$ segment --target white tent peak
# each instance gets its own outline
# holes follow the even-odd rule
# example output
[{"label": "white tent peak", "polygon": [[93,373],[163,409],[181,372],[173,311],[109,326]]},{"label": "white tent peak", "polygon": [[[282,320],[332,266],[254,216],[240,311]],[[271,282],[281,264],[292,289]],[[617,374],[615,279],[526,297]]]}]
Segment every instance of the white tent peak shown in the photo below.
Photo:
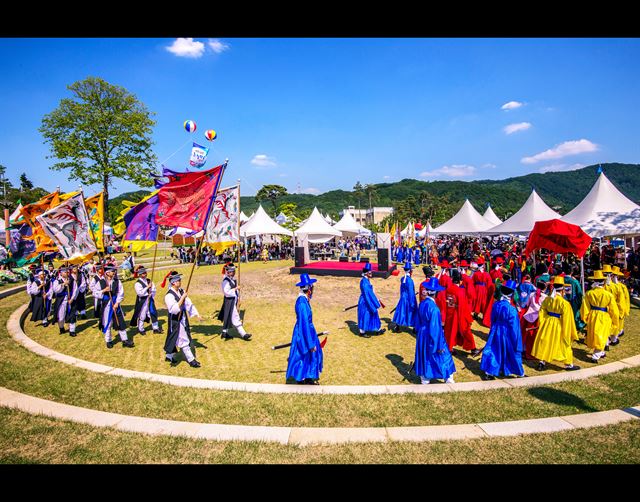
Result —
[{"label": "white tent peak", "polygon": [[484,218],[498,226],[502,222],[492,209],[490,204],[488,204],[488,206],[486,210],[483,215]]},{"label": "white tent peak", "polygon": [[512,234],[525,235],[530,233],[537,221],[543,221],[552,219],[561,218],[561,215],[549,207],[533,188],[531,194],[521,208],[513,215],[502,223],[495,226],[484,233],[493,235],[506,234]]},{"label": "white tent peak", "polygon": [[327,241],[336,236],[342,236],[342,233],[331,226],[324,218],[315,206],[314,209],[309,217],[294,233],[296,236],[307,235],[310,243],[322,243]]},{"label": "white tent peak", "polygon": [[483,217],[472,205],[467,198],[464,203],[458,212],[450,219],[441,225],[433,229],[433,233],[446,234],[458,234],[462,235],[471,234],[478,234],[484,232],[495,225]]},{"label": "white tent peak", "polygon": [[275,234],[293,236],[293,233],[287,229],[277,224],[266,212],[260,204],[259,207],[251,217],[240,229],[240,235],[243,237],[258,235]]},{"label": "white tent peak", "polygon": [[333,228],[342,232],[356,235],[359,234],[371,235],[371,231],[367,229],[357,222],[353,217],[349,211],[345,211],[342,218],[333,227]]},{"label": "white tent peak", "polygon": [[587,195],[576,207],[561,218],[565,222],[581,226],[591,237],[600,237],[616,235],[637,234],[640,230],[640,206],[636,204],[619,191],[602,171],[595,183]]}]

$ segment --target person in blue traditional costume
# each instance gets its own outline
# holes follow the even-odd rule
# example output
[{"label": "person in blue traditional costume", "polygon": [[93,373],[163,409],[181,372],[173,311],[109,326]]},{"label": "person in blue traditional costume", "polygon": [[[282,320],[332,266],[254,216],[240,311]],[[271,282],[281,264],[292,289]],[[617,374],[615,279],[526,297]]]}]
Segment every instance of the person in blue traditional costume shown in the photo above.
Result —
[{"label": "person in blue traditional costume", "polygon": [[404,262],[405,256],[405,250],[404,246],[398,246],[397,249],[395,262],[400,263]]},{"label": "person in blue traditional costume", "polygon": [[360,282],[360,288],[361,294],[358,303],[357,313],[358,319],[359,336],[366,338],[371,337],[366,332],[376,332],[381,334],[387,330],[381,328],[381,324],[377,309],[381,307],[385,308],[384,304],[378,300],[373,290],[370,280],[373,274],[370,263],[366,263],[363,269],[362,278]]},{"label": "person in blue traditional costume", "polygon": [[396,306],[392,322],[395,325],[393,331],[398,333],[401,326],[410,327],[414,327],[414,322],[417,311],[417,303],[414,284],[412,278],[412,266],[409,261],[404,265],[405,275],[401,280],[400,291],[400,298]]},{"label": "person in blue traditional costume", "polygon": [[484,380],[493,380],[502,373],[506,376],[514,375],[524,377],[524,371],[522,363],[522,341],[520,321],[516,308],[512,305],[511,300],[517,285],[515,281],[509,280],[500,286],[500,299],[494,303],[491,313],[491,326],[488,338],[483,351],[480,367],[485,373]]},{"label": "person in blue traditional costume", "polygon": [[417,244],[414,248],[413,257],[413,261],[416,266],[420,265],[422,261],[421,255],[421,251],[418,245]]},{"label": "person in blue traditional costume", "polygon": [[105,273],[104,277],[97,283],[96,290],[102,295],[100,299],[100,310],[101,314],[100,327],[104,335],[107,349],[113,348],[116,342],[112,337],[111,331],[112,327],[116,329],[122,342],[123,347],[130,348],[134,347],[134,342],[128,339],[126,328],[127,329],[121,304],[124,298],[124,289],[122,283],[116,275],[117,267],[113,265],[104,266]]},{"label": "person in blue traditional costume", "polygon": [[293,332],[286,374],[286,380],[292,379],[301,384],[317,384],[323,368],[323,351],[313,322],[310,301],[313,295],[314,284],[318,280],[309,278],[309,274],[303,273],[300,277],[300,281],[295,285],[301,289],[295,305],[296,321]]},{"label": "person in blue traditional costume", "polygon": [[529,296],[536,292],[536,288],[531,282],[531,278],[529,274],[525,274],[521,283],[517,286],[518,298],[518,304],[521,309],[526,309],[528,305],[529,301]]},{"label": "person in blue traditional costume", "polygon": [[421,285],[427,292],[427,298],[420,304],[417,314],[419,328],[417,333],[414,371],[421,379],[421,384],[429,384],[431,379],[441,379],[448,383],[454,383],[453,374],[457,371],[445,339],[440,310],[436,304],[435,299],[437,292],[447,289],[439,285],[437,278],[432,277]]},{"label": "person in blue traditional costume", "polygon": [[78,294],[78,284],[69,274],[69,267],[64,266],[59,268],[59,276],[52,284],[52,288],[55,299],[53,307],[54,318],[54,322],[58,322],[60,334],[66,334],[65,323],[69,323],[69,336],[76,337],[76,315],[75,300]]},{"label": "person in blue traditional costume", "polygon": [[147,271],[141,264],[135,273],[138,278],[134,286],[136,294],[136,301],[133,314],[130,323],[131,327],[137,327],[139,335],[145,335],[145,322],[151,322],[153,333],[163,333],[158,323],[158,314],[155,303],[156,287],[154,283],[147,277]]}]

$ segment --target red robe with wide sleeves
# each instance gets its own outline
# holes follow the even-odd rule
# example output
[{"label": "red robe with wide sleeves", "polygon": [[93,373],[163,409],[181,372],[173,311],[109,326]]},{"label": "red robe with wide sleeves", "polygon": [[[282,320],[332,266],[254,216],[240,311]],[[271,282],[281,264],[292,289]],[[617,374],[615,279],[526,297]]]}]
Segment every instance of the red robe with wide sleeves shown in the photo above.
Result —
[{"label": "red robe with wide sleeves", "polygon": [[456,345],[462,346],[464,350],[471,350],[476,348],[475,340],[471,331],[472,317],[471,311],[464,290],[457,285],[450,283],[445,291],[441,292],[446,294],[445,338],[450,350]]}]

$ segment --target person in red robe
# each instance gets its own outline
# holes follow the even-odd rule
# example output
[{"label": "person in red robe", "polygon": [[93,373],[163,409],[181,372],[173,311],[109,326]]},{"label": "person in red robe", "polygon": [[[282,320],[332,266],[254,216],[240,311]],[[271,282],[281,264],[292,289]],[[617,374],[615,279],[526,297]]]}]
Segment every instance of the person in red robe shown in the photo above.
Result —
[{"label": "person in red robe", "polygon": [[438,276],[439,284],[440,286],[445,288],[445,290],[438,292],[436,299],[436,304],[440,310],[442,319],[446,324],[446,289],[448,286],[451,282],[451,278],[449,275],[449,270],[450,266],[447,260],[443,260],[440,264],[440,272]]},{"label": "person in red robe", "polygon": [[472,310],[476,314],[481,314],[485,312],[486,305],[488,301],[488,289],[492,280],[490,275],[485,271],[484,266],[485,262],[483,257],[479,257],[477,261],[479,268],[474,273],[472,277],[474,285],[475,297],[474,305]]},{"label": "person in red robe", "polygon": [[468,274],[469,266],[468,262],[466,260],[462,260],[459,266],[461,274],[462,280],[462,285],[471,311],[473,311],[473,307],[475,302],[475,291],[474,282],[471,276]]},{"label": "person in red robe", "polygon": [[451,281],[446,290],[441,292],[446,294],[445,324],[444,328],[445,334],[445,338],[452,354],[456,352],[452,349],[456,345],[461,346],[465,350],[470,350],[472,356],[478,355],[479,351],[476,346],[475,340],[471,331],[472,317],[468,302],[463,288],[460,288],[461,278],[459,271],[455,269],[451,272]]},{"label": "person in red robe", "polygon": [[502,267],[502,263],[503,265],[504,261],[502,257],[499,256],[495,259],[494,264],[494,268],[491,270],[490,274],[491,278],[495,285],[496,278],[502,280],[503,276]]}]

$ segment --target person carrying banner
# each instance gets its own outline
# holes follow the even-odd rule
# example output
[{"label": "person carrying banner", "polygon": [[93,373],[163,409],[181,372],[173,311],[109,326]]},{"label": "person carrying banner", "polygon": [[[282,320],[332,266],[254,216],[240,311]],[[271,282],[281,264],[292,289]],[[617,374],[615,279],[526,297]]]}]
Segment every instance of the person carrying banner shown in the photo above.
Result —
[{"label": "person carrying banner", "polygon": [[138,335],[145,335],[145,327],[144,323],[150,321],[152,325],[153,333],[163,333],[158,323],[158,316],[155,301],[156,287],[147,276],[147,271],[141,264],[136,272],[138,278],[134,285],[136,293],[136,302],[133,315],[130,323],[130,327],[137,326]]},{"label": "person carrying banner", "polygon": [[134,342],[128,339],[125,320],[121,305],[124,298],[124,289],[122,283],[117,277],[117,266],[109,265],[104,267],[105,275],[97,284],[96,289],[101,294],[100,303],[101,317],[100,324],[100,328],[104,335],[107,348],[112,349],[116,342],[112,340],[111,329],[113,327],[117,330],[124,348],[134,348]]},{"label": "person carrying banner", "polygon": [[222,290],[224,297],[223,303],[220,309],[217,319],[223,322],[223,326],[222,330],[221,339],[229,339],[234,338],[227,332],[231,327],[235,327],[243,340],[249,341],[253,335],[247,333],[244,329],[237,307],[239,302],[239,290],[237,281],[235,278],[236,267],[231,263],[226,266],[225,275],[222,281]]},{"label": "person carrying banner", "polygon": [[75,300],[78,293],[78,285],[69,274],[69,268],[65,266],[59,268],[59,275],[52,285],[52,290],[55,297],[53,308],[54,322],[57,321],[59,326],[60,334],[66,334],[65,323],[69,323],[69,335],[75,338],[76,318]]},{"label": "person carrying banner", "polygon": [[86,279],[83,273],[76,265],[72,265],[70,269],[71,279],[77,284],[78,292],[74,301],[74,305],[73,306],[76,312],[76,315],[80,315],[82,319],[86,319],[86,305],[85,294],[87,290],[87,284]]},{"label": "person carrying banner", "polygon": [[414,373],[420,377],[422,384],[429,384],[431,379],[441,379],[448,383],[454,383],[453,374],[457,371],[445,339],[440,311],[435,302],[435,298],[438,292],[446,289],[439,285],[437,278],[432,277],[421,284],[427,293],[426,299],[420,303],[416,317],[418,318],[416,323],[419,327],[417,332],[416,343]]},{"label": "person carrying banner", "polygon": [[405,276],[401,279],[400,292],[400,298],[396,306],[392,321],[394,325],[393,330],[396,334],[399,332],[401,326],[413,328],[417,309],[417,304],[414,285],[412,278],[412,265],[409,261],[404,265]]},{"label": "person carrying banner", "polygon": [[366,338],[370,338],[369,332],[375,332],[382,335],[386,330],[381,328],[381,324],[377,309],[384,306],[378,299],[375,294],[370,280],[373,275],[371,264],[367,262],[364,267],[362,273],[362,278],[360,282],[360,295],[357,310],[359,336]]},{"label": "person carrying banner", "polygon": [[300,290],[295,306],[296,322],[293,332],[286,373],[286,380],[292,379],[301,384],[317,384],[323,368],[323,351],[313,322],[310,301],[313,295],[314,285],[317,279],[311,279],[308,274],[304,273],[300,277],[300,281],[296,285]]},{"label": "person carrying banner", "polygon": [[164,288],[168,279],[171,286],[165,296],[165,302],[168,312],[168,325],[167,334],[164,346],[165,356],[165,361],[169,362],[173,365],[177,363],[175,356],[180,348],[190,366],[196,368],[201,367],[200,363],[195,357],[192,351],[192,339],[188,317],[196,317],[199,321],[203,321],[195,306],[188,297],[186,292],[181,287],[181,281],[182,275],[175,271],[171,271],[164,279],[161,285]]},{"label": "person carrying banner", "polygon": [[491,327],[487,341],[483,349],[480,369],[485,372],[484,380],[492,380],[501,374],[508,376],[515,375],[523,378],[524,370],[522,364],[522,340],[520,322],[517,310],[512,303],[512,296],[517,286],[515,281],[510,280],[500,286],[500,298],[494,304],[491,314]]}]

